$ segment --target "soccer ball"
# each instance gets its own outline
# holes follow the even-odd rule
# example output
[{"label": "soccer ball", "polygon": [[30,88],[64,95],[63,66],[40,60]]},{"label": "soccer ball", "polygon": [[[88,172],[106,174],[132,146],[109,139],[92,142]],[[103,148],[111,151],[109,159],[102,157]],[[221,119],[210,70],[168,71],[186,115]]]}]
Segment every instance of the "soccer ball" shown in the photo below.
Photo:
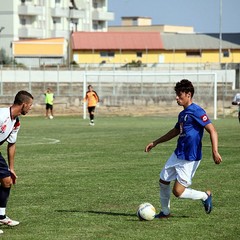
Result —
[{"label": "soccer ball", "polygon": [[53,116],[51,115],[50,114],[49,119],[53,119]]},{"label": "soccer ball", "polygon": [[152,204],[148,203],[143,203],[141,204],[140,204],[137,210],[137,215],[139,219],[140,220],[144,220],[149,221],[154,219],[156,214],[156,210]]}]

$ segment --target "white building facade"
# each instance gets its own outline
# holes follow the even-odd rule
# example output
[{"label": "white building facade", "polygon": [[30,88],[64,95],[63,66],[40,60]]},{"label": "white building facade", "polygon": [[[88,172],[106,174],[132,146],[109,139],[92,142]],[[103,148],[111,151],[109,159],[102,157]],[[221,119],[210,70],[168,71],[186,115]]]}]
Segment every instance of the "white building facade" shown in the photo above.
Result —
[{"label": "white building facade", "polygon": [[13,41],[28,39],[38,39],[59,37],[63,37],[68,40],[71,32],[76,31],[107,31],[108,25],[108,21],[114,20],[114,14],[108,11],[108,0],[10,0],[6,1],[0,1],[0,49],[5,48],[7,55],[11,56],[11,46]]}]

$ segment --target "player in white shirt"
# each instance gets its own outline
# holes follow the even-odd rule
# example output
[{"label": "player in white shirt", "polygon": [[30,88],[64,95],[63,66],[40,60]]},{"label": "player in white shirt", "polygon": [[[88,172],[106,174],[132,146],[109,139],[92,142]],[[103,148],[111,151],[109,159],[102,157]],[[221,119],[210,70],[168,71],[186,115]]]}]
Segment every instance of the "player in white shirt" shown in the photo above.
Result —
[{"label": "player in white shirt", "polygon": [[[33,96],[29,92],[25,91],[20,91],[16,94],[13,105],[7,108],[0,108],[0,147],[7,140],[7,157],[8,161],[5,160],[1,153],[0,154],[0,215],[0,225],[5,224],[9,226],[15,226],[19,224],[19,222],[11,219],[6,216],[6,209],[11,187],[12,184],[15,184],[17,176],[14,169],[14,157],[15,155],[17,135],[20,128],[20,124],[19,117],[21,115],[26,115],[30,110],[32,106],[33,102]],[[1,229],[0,233],[4,233]]]},{"label": "player in white shirt", "polygon": [[238,105],[238,114],[239,124],[240,122],[240,93],[237,93],[234,97],[232,103],[232,105]]}]

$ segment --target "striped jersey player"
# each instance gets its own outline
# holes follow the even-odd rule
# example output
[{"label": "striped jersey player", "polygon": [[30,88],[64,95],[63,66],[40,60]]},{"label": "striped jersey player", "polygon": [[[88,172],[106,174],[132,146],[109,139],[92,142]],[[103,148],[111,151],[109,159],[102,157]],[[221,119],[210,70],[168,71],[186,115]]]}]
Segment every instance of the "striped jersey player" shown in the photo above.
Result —
[{"label": "striped jersey player", "polygon": [[[17,176],[14,169],[14,165],[17,136],[20,128],[20,124],[19,115],[26,115],[30,110],[32,106],[33,100],[33,96],[26,91],[19,91],[16,95],[13,103],[10,107],[4,108],[0,108],[0,146],[2,146],[4,142],[7,142],[7,162],[4,158],[0,152],[0,184],[1,182],[0,189],[0,224],[5,224],[11,226],[15,226],[19,224],[19,222],[11,219],[6,216],[6,209],[8,200],[10,193],[11,185],[16,183]],[[4,233],[1,229],[0,233]]]}]

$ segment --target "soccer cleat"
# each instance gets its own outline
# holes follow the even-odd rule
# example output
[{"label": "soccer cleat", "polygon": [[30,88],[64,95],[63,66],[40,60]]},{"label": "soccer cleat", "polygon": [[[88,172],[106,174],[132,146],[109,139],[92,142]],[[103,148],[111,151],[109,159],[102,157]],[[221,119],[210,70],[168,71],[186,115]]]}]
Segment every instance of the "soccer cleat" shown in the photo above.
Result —
[{"label": "soccer cleat", "polygon": [[208,215],[212,210],[213,206],[212,205],[212,195],[210,191],[208,191],[205,193],[209,196],[208,197],[205,201],[202,201],[205,209],[205,211]]},{"label": "soccer cleat", "polygon": [[15,226],[19,224],[19,222],[11,219],[10,218],[6,216],[4,219],[0,219],[0,225],[5,225],[3,224],[10,226]]},{"label": "soccer cleat", "polygon": [[155,215],[155,218],[161,219],[165,218],[169,218],[171,215],[170,214],[166,215],[161,211],[160,213]]}]

